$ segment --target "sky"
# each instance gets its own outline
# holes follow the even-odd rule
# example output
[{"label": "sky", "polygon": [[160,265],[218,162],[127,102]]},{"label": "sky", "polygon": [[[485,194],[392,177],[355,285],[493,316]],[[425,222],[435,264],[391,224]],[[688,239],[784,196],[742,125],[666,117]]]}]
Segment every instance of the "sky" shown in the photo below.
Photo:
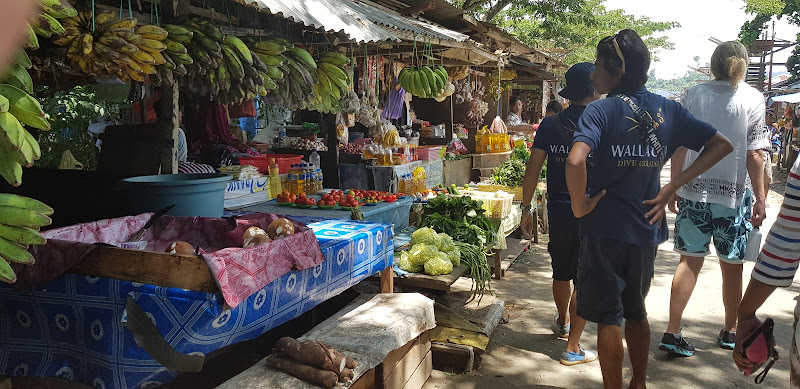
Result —
[{"label": "sky", "polygon": [[[686,66],[695,66],[693,56],[700,56],[700,66],[708,63],[716,45],[707,39],[712,36],[723,41],[736,40],[743,23],[753,17],[744,12],[744,0],[670,0],[666,1],[638,0],[605,0],[604,4],[607,9],[623,9],[627,13],[638,17],[646,16],[655,21],[674,21],[681,24],[680,28],[669,30],[665,33],[675,45],[675,49],[670,51],[661,50],[658,54],[660,60],[652,64],[650,69],[655,69],[657,78],[668,79],[681,77],[690,69]],[[776,21],[776,38],[794,41],[800,28],[787,24],[786,17]],[[791,53],[791,47],[775,54],[774,62],[784,62]],[[783,67],[776,66],[772,72],[785,71]]]}]

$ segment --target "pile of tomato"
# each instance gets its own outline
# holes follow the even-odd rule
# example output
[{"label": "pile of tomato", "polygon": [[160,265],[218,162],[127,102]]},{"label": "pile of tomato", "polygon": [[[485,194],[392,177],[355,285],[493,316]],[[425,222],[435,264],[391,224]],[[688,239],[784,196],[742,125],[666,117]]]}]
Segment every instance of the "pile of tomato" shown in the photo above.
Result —
[{"label": "pile of tomato", "polygon": [[283,191],[282,193],[278,194],[277,198],[277,202],[280,203],[294,203],[296,200],[296,196],[295,194],[291,194],[287,191]]},{"label": "pile of tomato", "polygon": [[313,205],[317,204],[317,200],[311,197],[307,197],[305,193],[301,192],[297,195],[295,202],[296,205]]}]

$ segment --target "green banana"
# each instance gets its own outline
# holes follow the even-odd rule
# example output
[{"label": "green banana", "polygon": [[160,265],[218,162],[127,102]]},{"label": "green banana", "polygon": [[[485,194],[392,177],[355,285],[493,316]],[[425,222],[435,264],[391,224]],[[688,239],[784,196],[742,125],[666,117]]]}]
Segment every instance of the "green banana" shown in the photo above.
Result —
[{"label": "green banana", "polygon": [[240,79],[244,77],[244,65],[241,60],[237,55],[234,49],[227,45],[222,45],[223,53],[228,64],[229,65],[228,70],[230,70],[232,78]]},{"label": "green banana", "polygon": [[46,13],[40,13],[34,20],[32,25],[39,28],[43,30],[47,33],[46,37],[49,37],[53,35],[63,35],[66,31],[62,24],[52,16]]},{"label": "green banana", "polygon": [[50,16],[57,19],[74,18],[78,16],[77,10],[65,0],[42,0],[41,3],[42,11],[46,13]]},{"label": "green banana", "polygon": [[54,211],[51,207],[40,201],[32,198],[8,193],[0,193],[0,206],[6,206],[29,209],[31,210],[47,216],[52,215]]},{"label": "green banana", "polygon": [[39,213],[30,209],[21,208],[9,206],[0,206],[0,222],[7,225],[34,228],[43,227],[51,224],[52,220],[47,216]]},{"label": "green banana", "polygon": [[26,29],[27,41],[25,47],[34,50],[38,50],[39,46],[38,38],[33,28],[30,24],[27,24]]},{"label": "green banana", "polygon": [[13,283],[18,279],[14,271],[11,267],[9,263],[3,260],[0,260],[0,281],[8,283]]},{"label": "green banana", "polygon": [[224,44],[234,50],[240,59],[248,63],[246,64],[253,66],[253,57],[251,51],[243,41],[237,37],[233,35],[226,35],[224,39]]},{"label": "green banana", "polygon": [[0,237],[0,257],[8,261],[30,265],[34,264],[35,260],[32,254],[22,247],[4,238]]},{"label": "green banana", "polygon": [[7,98],[1,95],[0,96],[0,113],[4,113],[8,112],[9,106],[9,102]]},{"label": "green banana", "polygon": [[262,54],[257,52],[256,55],[268,66],[279,66],[285,62],[285,57],[282,56],[284,55],[274,55],[274,56]]},{"label": "green banana", "polygon": [[25,144],[30,145],[33,160],[39,160],[41,157],[41,150],[40,146],[38,142],[29,131],[23,127],[23,132],[25,140]]},{"label": "green banana", "polygon": [[286,47],[281,43],[270,40],[259,42],[255,45],[253,51],[264,54],[269,55],[276,55],[284,53],[286,51]]},{"label": "green banana", "polygon": [[0,237],[12,242],[25,245],[40,245],[46,243],[46,239],[36,230],[26,227],[22,227],[10,226],[0,223]]},{"label": "green banana", "polygon": [[286,53],[291,57],[296,60],[302,63],[304,67],[311,69],[317,69],[317,64],[314,60],[312,56],[305,50],[301,48],[295,47],[291,47]]},{"label": "green banana", "polygon": [[335,52],[327,52],[320,58],[320,62],[324,62],[339,66],[346,65],[350,63],[350,58],[341,53]]},{"label": "green banana", "polygon": [[347,89],[348,77],[346,73],[340,68],[332,64],[323,62],[319,64],[320,68],[324,71],[333,84],[334,84],[341,89]]},{"label": "green banana", "polygon": [[14,86],[6,84],[0,84],[0,95],[5,96],[10,102],[9,111],[16,119],[25,124],[35,128],[48,131],[51,128],[50,123],[46,120],[46,116],[37,100],[24,91]]},{"label": "green banana", "polygon": [[10,148],[7,152],[20,149],[23,146],[25,137],[23,132],[24,128],[12,113],[8,112],[0,113],[0,128],[4,134],[3,139]]},{"label": "green banana", "polygon": [[2,82],[5,83],[10,84],[28,93],[33,93],[33,82],[27,70],[23,66],[14,64],[10,68],[2,78]]},{"label": "green banana", "polygon": [[33,166],[34,160],[34,156],[33,149],[29,142],[25,141],[19,149],[13,151],[10,156],[14,160],[20,164],[25,167],[29,167]]},{"label": "green banana", "polygon": [[279,68],[274,66],[270,66],[267,71],[266,74],[269,78],[276,79],[281,79],[285,76],[284,75]]},{"label": "green banana", "polygon": [[14,62],[19,65],[25,68],[25,69],[29,69],[32,67],[32,63],[26,51],[22,49],[20,49],[14,59]]},{"label": "green banana", "polygon": [[182,43],[169,39],[162,42],[167,46],[166,50],[171,54],[179,55],[188,54],[188,50]]},{"label": "green banana", "polygon": [[22,166],[11,158],[10,152],[0,152],[0,174],[11,186],[17,187],[21,185],[22,181],[22,175],[23,173]]}]

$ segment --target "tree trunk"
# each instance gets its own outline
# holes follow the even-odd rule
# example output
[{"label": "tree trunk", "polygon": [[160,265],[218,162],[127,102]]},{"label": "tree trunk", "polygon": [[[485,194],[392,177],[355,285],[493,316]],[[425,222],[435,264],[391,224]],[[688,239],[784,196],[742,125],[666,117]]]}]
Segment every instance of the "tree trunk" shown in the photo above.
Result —
[{"label": "tree trunk", "polygon": [[500,0],[492,6],[483,17],[483,22],[489,22],[504,8],[511,3],[511,0]]}]

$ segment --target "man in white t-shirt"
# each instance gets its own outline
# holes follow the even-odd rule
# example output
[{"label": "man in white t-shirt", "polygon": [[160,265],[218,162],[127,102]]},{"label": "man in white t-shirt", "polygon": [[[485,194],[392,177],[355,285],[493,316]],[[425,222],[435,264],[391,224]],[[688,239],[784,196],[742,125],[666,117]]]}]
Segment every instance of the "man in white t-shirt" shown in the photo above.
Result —
[{"label": "man in white t-shirt", "polygon": [[[674,233],[675,251],[682,255],[673,279],[669,309],[670,319],[659,348],[671,354],[686,357],[694,354],[694,349],[681,334],[682,315],[695,286],[712,238],[716,249],[723,278],[722,288],[725,322],[716,339],[720,348],[731,349],[735,346],[736,313],[742,294],[742,272],[747,235],[753,225],[760,226],[765,216],[764,170],[763,149],[769,147],[769,138],[765,123],[765,107],[763,94],[744,82],[748,64],[748,52],[741,43],[732,41],[720,44],[712,55],[711,70],[716,80],[697,85],[688,89],[682,102],[689,112],[698,119],[706,121],[728,138],[735,149],[706,172],[681,187],[668,207],[677,214]],[[698,158],[699,152],[679,148],[672,158],[671,174],[676,177],[685,166],[689,166]]]}]

